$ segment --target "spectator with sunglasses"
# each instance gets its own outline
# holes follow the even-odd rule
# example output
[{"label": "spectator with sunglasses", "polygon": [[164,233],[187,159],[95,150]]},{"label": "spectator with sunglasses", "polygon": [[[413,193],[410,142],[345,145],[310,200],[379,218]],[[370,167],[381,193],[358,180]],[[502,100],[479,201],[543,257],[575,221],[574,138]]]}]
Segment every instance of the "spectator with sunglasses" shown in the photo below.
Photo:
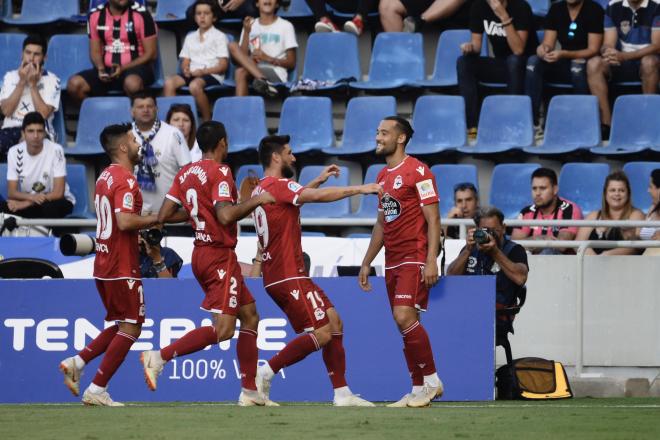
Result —
[{"label": "spectator with sunglasses", "polygon": [[[541,137],[543,133],[540,117],[540,111],[544,80],[549,82],[568,83],[573,84],[573,94],[589,94],[586,70],[586,61],[598,54],[603,40],[603,8],[592,0],[566,0],[552,4],[545,18],[543,40],[537,49],[536,55],[529,58],[527,65],[525,93],[531,97],[537,138]],[[561,45],[561,49],[556,47],[557,42]]]},{"label": "spectator with sunglasses", "polygon": [[[473,219],[479,207],[479,197],[478,192],[474,184],[470,182],[463,182],[454,186],[454,198],[455,206],[447,213],[447,218]],[[460,238],[460,228],[457,226],[448,226],[445,230],[444,237],[455,239]]]}]

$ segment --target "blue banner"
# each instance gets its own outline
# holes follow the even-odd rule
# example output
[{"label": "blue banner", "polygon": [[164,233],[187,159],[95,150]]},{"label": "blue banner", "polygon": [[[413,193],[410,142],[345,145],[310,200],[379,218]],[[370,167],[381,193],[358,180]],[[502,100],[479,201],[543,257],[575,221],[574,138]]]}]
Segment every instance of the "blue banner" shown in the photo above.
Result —
[{"label": "blue banner", "polygon": [[[102,330],[105,313],[93,280],[0,280],[0,293],[3,301],[0,310],[0,403],[41,402],[72,402],[76,400],[63,385],[58,366],[61,360],[76,353]],[[119,401],[235,401],[240,391],[237,358],[235,353],[236,337],[189,356],[177,358],[166,365],[155,392],[150,392],[145,385],[139,358],[140,351],[163,347],[195,327],[211,324],[209,314],[199,310],[203,294],[196,281],[187,279],[169,280],[144,280],[147,319],[141,336],[110,383],[110,394]],[[430,293],[429,311],[422,314],[422,321],[431,338],[438,372],[445,385],[444,401],[493,400],[494,391],[494,319],[495,277],[444,277]],[[383,279],[372,278],[373,292],[365,293],[360,290],[354,277],[315,279],[332,300],[343,321],[348,383],[352,390],[373,401],[397,400],[410,389],[410,380],[403,354],[401,337],[391,316]],[[320,353],[314,353],[305,360],[284,370],[273,380],[271,398],[276,401],[327,401],[332,399],[332,389]],[[260,279],[249,279],[247,284],[256,299],[260,318],[258,342],[260,363],[267,360],[295,336],[284,315],[265,292]],[[87,366],[81,381],[81,392],[91,381],[100,362],[99,357]]]}]

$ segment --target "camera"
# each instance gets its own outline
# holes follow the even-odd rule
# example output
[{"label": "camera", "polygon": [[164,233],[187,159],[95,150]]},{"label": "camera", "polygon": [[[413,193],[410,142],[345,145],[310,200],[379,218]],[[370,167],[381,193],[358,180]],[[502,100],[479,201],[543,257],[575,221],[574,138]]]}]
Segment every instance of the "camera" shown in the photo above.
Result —
[{"label": "camera", "polygon": [[478,228],[474,231],[473,235],[474,241],[479,245],[485,244],[489,242],[491,238],[492,235],[488,228]]},{"label": "camera", "polygon": [[66,234],[61,236],[59,245],[61,253],[66,256],[84,256],[95,253],[96,249],[96,242],[94,237],[86,234]]},{"label": "camera", "polygon": [[151,246],[155,246],[159,245],[164,235],[162,230],[155,228],[150,229],[140,230],[140,235],[147,244]]}]

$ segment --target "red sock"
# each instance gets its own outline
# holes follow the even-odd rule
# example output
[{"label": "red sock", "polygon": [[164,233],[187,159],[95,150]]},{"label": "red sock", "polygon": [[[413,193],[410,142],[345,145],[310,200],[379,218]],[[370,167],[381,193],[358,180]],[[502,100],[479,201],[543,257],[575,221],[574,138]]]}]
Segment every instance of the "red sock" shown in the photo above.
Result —
[{"label": "red sock", "polygon": [[317,339],[313,333],[309,333],[304,335],[299,336],[295,339],[287,344],[280,352],[271,358],[268,362],[273,372],[277,373],[281,369],[299,362],[311,353],[320,349]]},{"label": "red sock", "polygon": [[406,361],[408,368],[412,381],[412,386],[423,386],[423,377],[422,370],[417,366],[412,358],[409,354],[405,347],[403,350]]},{"label": "red sock", "polygon": [[209,345],[217,343],[217,336],[215,328],[212,326],[204,326],[191,331],[187,333],[181,338],[160,350],[161,358],[166,361],[168,361],[175,357],[185,355],[199,351],[205,348]]},{"label": "red sock", "polygon": [[118,331],[112,341],[108,346],[102,361],[92,382],[99,387],[106,387],[109,381],[115,373],[124,360],[128,352],[136,339],[135,337]]},{"label": "red sock", "polygon": [[403,336],[404,346],[407,352],[410,356],[416,366],[418,366],[424,376],[432,374],[436,372],[433,355],[428,335],[426,331],[418,320],[409,327],[401,332]]},{"label": "red sock", "polygon": [[88,363],[106,351],[116,334],[118,330],[118,325],[114,325],[104,330],[82,350],[77,354],[82,358],[85,363]]},{"label": "red sock", "polygon": [[346,370],[345,353],[343,345],[343,333],[333,333],[330,342],[323,347],[322,356],[328,372],[333,388],[338,388],[347,386],[345,375]]},{"label": "red sock", "polygon": [[258,358],[257,339],[257,332],[249,329],[240,329],[237,346],[236,350],[241,374],[242,387],[251,390],[256,390],[255,378]]}]

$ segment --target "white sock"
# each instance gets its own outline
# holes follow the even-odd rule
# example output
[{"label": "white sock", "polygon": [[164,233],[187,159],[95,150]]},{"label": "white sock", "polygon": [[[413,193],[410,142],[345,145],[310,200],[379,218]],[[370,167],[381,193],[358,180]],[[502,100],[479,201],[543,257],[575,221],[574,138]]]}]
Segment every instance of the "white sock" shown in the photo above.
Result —
[{"label": "white sock", "polygon": [[88,390],[92,393],[96,394],[101,393],[107,389],[105,387],[101,387],[93,383],[91,383],[88,388]]},{"label": "white sock", "polygon": [[258,368],[263,371],[262,372],[266,379],[272,379],[275,374],[267,361],[265,364]]},{"label": "white sock", "polygon": [[86,364],[84,360],[78,355],[75,355],[73,359],[75,367],[80,370],[82,370],[85,366]]},{"label": "white sock", "polygon": [[335,388],[334,390],[334,394],[335,398],[341,398],[349,396],[353,394],[348,386],[344,386],[344,387]]},{"label": "white sock", "polygon": [[254,396],[258,395],[258,391],[256,390],[252,390],[242,387],[241,390],[241,392],[249,396]]},{"label": "white sock", "polygon": [[428,384],[433,387],[438,387],[440,384],[440,380],[437,374],[438,373],[432,373],[434,374],[424,376],[424,382]]},{"label": "white sock", "polygon": [[418,385],[414,385],[412,388],[412,394],[416,394],[421,392],[423,388],[423,386]]}]

